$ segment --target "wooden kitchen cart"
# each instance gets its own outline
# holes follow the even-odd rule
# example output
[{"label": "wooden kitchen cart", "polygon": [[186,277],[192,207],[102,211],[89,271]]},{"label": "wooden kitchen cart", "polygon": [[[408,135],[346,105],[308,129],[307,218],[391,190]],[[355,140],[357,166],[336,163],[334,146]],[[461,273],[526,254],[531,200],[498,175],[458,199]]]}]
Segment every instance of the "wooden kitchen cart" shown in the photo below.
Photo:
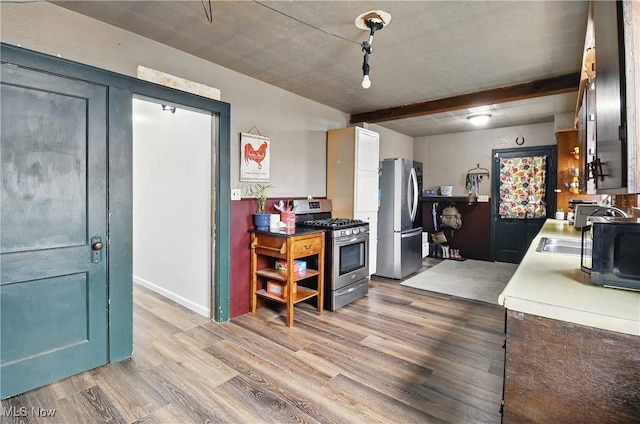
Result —
[{"label": "wooden kitchen cart", "polygon": [[[255,313],[258,297],[285,304],[287,311],[287,326],[291,327],[293,323],[294,312],[293,305],[310,298],[317,297],[317,308],[319,313],[323,312],[324,295],[325,231],[309,228],[296,228],[295,230],[278,232],[251,230],[251,312]],[[294,260],[317,256],[318,269],[307,269],[301,272],[296,272],[293,265]],[[267,292],[266,287],[269,279],[284,283],[283,297]],[[299,281],[306,280],[316,276],[317,286],[315,289],[296,284]],[[286,271],[275,269],[275,263],[277,259],[286,261],[288,265]],[[265,257],[268,266],[258,269],[259,257]]]}]

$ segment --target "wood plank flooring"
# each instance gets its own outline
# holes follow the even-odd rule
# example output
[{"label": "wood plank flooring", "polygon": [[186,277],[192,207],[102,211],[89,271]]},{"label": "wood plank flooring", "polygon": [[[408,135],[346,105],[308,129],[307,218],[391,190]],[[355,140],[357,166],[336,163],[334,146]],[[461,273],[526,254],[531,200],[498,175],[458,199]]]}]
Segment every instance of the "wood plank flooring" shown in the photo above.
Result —
[{"label": "wood plank flooring", "polygon": [[[327,311],[319,315],[312,304],[297,304],[293,329],[285,326],[285,310],[277,306],[260,308],[255,314],[248,313],[225,323],[214,323],[142,287],[134,286],[134,356],[128,360],[104,366],[3,401],[0,422],[77,423],[404,423],[499,423],[503,378],[504,309],[499,306],[432,293],[400,285],[398,281],[373,278],[368,296],[334,312]],[[38,417],[36,408],[55,409],[54,417]]]}]

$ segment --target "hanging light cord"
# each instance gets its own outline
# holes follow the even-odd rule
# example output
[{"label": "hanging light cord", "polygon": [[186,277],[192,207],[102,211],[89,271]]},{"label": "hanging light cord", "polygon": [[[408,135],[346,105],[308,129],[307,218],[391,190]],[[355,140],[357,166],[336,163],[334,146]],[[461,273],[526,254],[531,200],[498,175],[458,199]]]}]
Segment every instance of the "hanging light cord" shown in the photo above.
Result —
[{"label": "hanging light cord", "polygon": [[321,28],[315,26],[311,24],[293,16],[287,14],[281,11],[263,3],[257,0],[253,0],[253,2],[270,10],[279,14],[302,24],[326,34],[354,44],[361,45],[361,43],[356,41],[351,40],[342,36],[325,30]]},{"label": "hanging light cord", "polygon": [[206,17],[208,22],[209,22],[211,25],[213,16],[212,15],[212,11],[211,0],[208,0],[208,9],[207,11],[207,7],[205,4],[205,0],[201,0],[202,5],[205,12]]}]

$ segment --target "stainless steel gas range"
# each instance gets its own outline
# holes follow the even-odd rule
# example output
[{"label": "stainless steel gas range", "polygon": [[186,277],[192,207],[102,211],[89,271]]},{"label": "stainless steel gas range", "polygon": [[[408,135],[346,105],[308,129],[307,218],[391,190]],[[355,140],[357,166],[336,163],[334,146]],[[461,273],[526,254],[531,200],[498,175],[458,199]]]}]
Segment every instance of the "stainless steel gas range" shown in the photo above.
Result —
[{"label": "stainless steel gas range", "polygon": [[317,200],[298,200],[294,201],[296,216],[296,225],[308,226],[316,228],[323,228],[327,229],[325,252],[325,308],[333,311],[357,299],[367,295],[369,283],[369,223],[359,220],[344,218],[333,218],[331,200],[327,199],[319,199]]}]

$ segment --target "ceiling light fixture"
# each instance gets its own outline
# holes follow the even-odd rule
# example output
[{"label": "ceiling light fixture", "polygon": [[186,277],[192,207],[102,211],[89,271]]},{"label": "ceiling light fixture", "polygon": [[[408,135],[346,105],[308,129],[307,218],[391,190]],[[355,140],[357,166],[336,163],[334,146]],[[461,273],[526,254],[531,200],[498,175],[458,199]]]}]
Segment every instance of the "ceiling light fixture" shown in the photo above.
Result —
[{"label": "ceiling light fixture", "polygon": [[380,10],[378,10],[361,13],[355,20],[355,25],[360,29],[371,31],[370,32],[368,40],[361,43],[362,50],[364,53],[363,64],[362,68],[363,72],[362,88],[368,89],[371,85],[371,81],[369,75],[370,71],[369,56],[372,52],[372,44],[374,35],[377,30],[380,30],[390,22],[392,16],[388,13]]},{"label": "ceiling light fixture", "polygon": [[466,118],[474,125],[478,126],[486,124],[492,116],[491,114],[477,114],[469,116]]}]

